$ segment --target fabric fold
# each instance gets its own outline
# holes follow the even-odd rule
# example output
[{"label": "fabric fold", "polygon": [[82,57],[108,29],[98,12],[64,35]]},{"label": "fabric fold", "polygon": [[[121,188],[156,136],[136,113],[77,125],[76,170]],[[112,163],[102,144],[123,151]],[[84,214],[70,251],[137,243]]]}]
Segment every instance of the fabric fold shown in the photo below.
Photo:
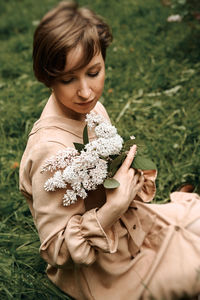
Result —
[{"label": "fabric fold", "polygon": [[[65,235],[66,242],[71,256],[74,261],[79,264],[85,264],[89,265],[93,263],[96,259],[96,255],[95,250],[99,249],[104,252],[109,253],[115,253],[117,249],[118,241],[117,234],[114,227],[110,228],[106,233],[99,222],[96,213],[97,209],[93,209],[86,212],[83,216],[79,215],[76,215],[71,218],[68,223]],[[113,240],[111,236],[115,238]]]},{"label": "fabric fold", "polygon": [[156,191],[156,187],[155,182],[157,175],[157,170],[145,170],[143,171],[144,179],[144,184],[141,191],[140,190],[137,194],[141,199],[144,202],[148,202],[152,201],[155,195]]}]

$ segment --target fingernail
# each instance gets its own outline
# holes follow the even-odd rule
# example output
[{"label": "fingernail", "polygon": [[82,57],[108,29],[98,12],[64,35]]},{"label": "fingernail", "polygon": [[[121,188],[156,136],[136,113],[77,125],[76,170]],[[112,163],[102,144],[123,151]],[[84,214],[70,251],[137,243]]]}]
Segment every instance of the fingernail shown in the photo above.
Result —
[{"label": "fingernail", "polygon": [[129,149],[132,151],[136,152],[137,148],[137,147],[138,146],[134,145]]}]

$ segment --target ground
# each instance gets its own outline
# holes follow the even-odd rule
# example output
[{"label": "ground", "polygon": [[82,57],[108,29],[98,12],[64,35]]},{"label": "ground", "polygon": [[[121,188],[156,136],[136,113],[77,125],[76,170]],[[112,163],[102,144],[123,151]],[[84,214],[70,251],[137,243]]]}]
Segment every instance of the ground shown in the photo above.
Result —
[{"label": "ground", "polygon": [[[185,182],[192,182],[198,190],[200,157],[200,142],[199,137],[200,119],[199,115],[200,107],[199,97],[200,93],[199,75],[200,59],[200,34],[199,27],[190,22],[169,23],[166,18],[173,13],[171,6],[164,6],[161,1],[153,0],[146,1],[134,0],[125,0],[121,1],[113,0],[87,0],[78,2],[93,9],[107,20],[112,29],[114,40],[107,54],[105,89],[101,100],[107,109],[113,123],[118,129],[120,134],[126,138],[133,135],[143,140],[150,156],[158,166],[157,192],[155,202],[169,202],[169,193]],[[39,0],[9,0],[0,2],[0,117],[1,123],[0,166],[1,170],[0,195],[1,232],[0,261],[0,289],[1,299],[68,299],[49,282],[45,275],[45,264],[38,255],[39,241],[29,210],[25,201],[18,191],[18,174],[20,159],[26,144],[27,136],[34,122],[38,118],[49,95],[49,90],[35,80],[32,70],[31,54],[32,50],[32,36],[38,22],[45,12],[58,2],[54,0]]]}]

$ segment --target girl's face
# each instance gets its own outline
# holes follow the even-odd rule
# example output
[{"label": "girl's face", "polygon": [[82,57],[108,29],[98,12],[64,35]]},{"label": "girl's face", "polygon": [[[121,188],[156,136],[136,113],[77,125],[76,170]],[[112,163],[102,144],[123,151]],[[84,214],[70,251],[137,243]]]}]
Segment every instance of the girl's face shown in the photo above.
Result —
[{"label": "girl's face", "polygon": [[55,83],[52,87],[54,96],[59,105],[66,116],[75,119],[81,119],[85,118],[85,115],[91,111],[95,106],[102,93],[104,85],[105,73],[105,66],[103,58],[100,52],[96,54],[86,66],[73,72],[70,71],[78,64],[83,57],[82,48],[78,47],[71,50],[68,55],[66,61],[66,65],[65,69],[66,75],[59,81]]}]

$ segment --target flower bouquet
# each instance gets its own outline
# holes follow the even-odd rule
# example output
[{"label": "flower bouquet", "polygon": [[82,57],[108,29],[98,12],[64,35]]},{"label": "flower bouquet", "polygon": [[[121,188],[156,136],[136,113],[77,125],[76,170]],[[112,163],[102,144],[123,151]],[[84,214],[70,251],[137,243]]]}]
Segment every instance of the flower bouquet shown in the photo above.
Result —
[{"label": "flower bouquet", "polygon": [[[78,200],[78,197],[85,199],[88,191],[97,189],[98,185],[103,184],[105,188],[110,189],[119,187],[119,182],[113,178],[113,177],[125,159],[128,151],[133,144],[137,145],[138,152],[133,161],[131,167],[140,170],[156,169],[156,165],[149,159],[142,154],[142,146],[133,135],[129,141],[124,142],[121,136],[117,133],[116,127],[112,126],[108,120],[99,115],[94,113],[86,114],[86,125],[83,132],[83,144],[78,143],[74,143],[74,148],[67,148],[63,151],[59,151],[56,155],[47,160],[43,166],[41,172],[50,171],[55,171],[54,175],[45,182],[44,188],[47,192],[54,191],[59,188],[66,189],[63,199],[63,205],[66,206],[73,204]],[[91,130],[93,127],[96,135],[96,140],[89,141],[88,134],[88,130]]]}]

